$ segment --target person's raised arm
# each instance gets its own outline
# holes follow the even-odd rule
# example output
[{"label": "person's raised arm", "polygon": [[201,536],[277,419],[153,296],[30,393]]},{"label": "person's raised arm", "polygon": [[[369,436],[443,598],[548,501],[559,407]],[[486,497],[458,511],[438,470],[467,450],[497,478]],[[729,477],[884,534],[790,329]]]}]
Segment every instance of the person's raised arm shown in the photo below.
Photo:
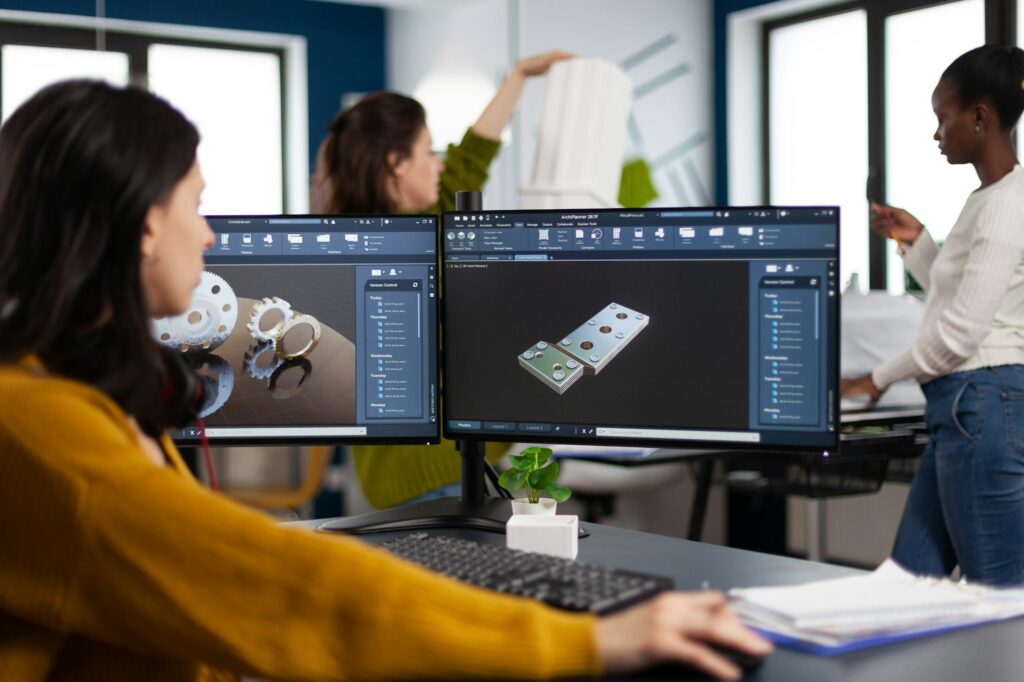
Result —
[{"label": "person's raised arm", "polygon": [[923,288],[927,288],[931,265],[937,254],[937,248],[929,233],[915,217],[904,209],[872,202],[870,206],[870,228],[883,237],[892,239],[897,242],[907,268]]},{"label": "person's raised arm", "polygon": [[912,215],[904,209],[872,202],[870,206],[870,228],[884,237],[891,238],[905,244],[912,244],[918,237],[924,229],[923,225]]},{"label": "person's raised arm", "polygon": [[527,78],[546,74],[553,63],[574,57],[571,53],[556,50],[522,59],[515,66],[500,86],[494,97],[471,128],[472,132],[481,137],[497,141],[513,116]]}]

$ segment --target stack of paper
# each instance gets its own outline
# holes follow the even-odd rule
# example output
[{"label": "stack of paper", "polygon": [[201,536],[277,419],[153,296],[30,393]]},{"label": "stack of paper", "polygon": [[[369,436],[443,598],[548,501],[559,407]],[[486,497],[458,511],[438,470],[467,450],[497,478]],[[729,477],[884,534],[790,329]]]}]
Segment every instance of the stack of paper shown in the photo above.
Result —
[{"label": "stack of paper", "polygon": [[730,591],[735,607],[747,624],[765,633],[779,643],[822,653],[835,653],[972,625],[1024,616],[1024,590],[1000,590],[943,580],[916,577],[888,560],[875,571],[865,575],[793,586],[734,589]]}]

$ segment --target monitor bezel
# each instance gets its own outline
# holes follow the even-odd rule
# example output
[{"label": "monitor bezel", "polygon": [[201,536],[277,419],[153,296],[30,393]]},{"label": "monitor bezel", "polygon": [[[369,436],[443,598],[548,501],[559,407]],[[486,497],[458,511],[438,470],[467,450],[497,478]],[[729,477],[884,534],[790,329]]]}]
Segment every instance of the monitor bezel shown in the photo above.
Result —
[{"label": "monitor bezel", "polygon": [[[532,442],[550,444],[581,445],[684,450],[775,452],[828,455],[838,451],[840,439],[840,354],[838,346],[841,328],[841,300],[837,300],[832,332],[836,343],[832,369],[836,378],[836,384],[831,403],[835,421],[832,443],[826,446],[801,444],[792,446],[778,443],[688,440],[642,439],[605,437],[558,437],[548,433],[538,433],[536,438],[520,433],[508,435],[498,432],[486,433],[451,430],[448,425],[447,396],[449,385],[446,379],[441,381],[441,413],[443,438],[450,440],[508,442]],[[656,207],[635,209],[623,208],[558,208],[505,210],[501,209],[481,209],[466,212],[474,213],[510,215],[561,212],[609,214],[646,211],[699,211],[834,210],[836,227],[836,271],[840,271],[841,212],[839,205],[756,205],[738,206],[724,206]],[[444,211],[438,222],[439,287],[446,293],[446,245],[443,236],[447,217],[467,213],[458,211]],[[439,316],[441,332],[439,347],[447,347],[446,336],[449,325],[446,296],[441,295]],[[440,376],[447,377],[445,354],[441,352]]]},{"label": "monitor bezel", "polygon": [[[435,365],[438,369],[437,376],[437,420],[434,433],[426,438],[419,436],[306,436],[258,436],[254,437],[222,436],[207,438],[209,445],[214,447],[229,446],[326,445],[436,445],[441,443],[442,402],[441,361],[440,345],[441,337],[440,326],[442,304],[440,293],[437,298],[437,312],[435,322]],[[410,219],[429,219],[433,221],[435,244],[435,263],[440,290],[440,268],[439,251],[441,217],[435,213],[357,214],[340,214],[318,213],[314,214],[212,214],[202,216],[208,222],[212,219],[307,219],[315,218],[358,219],[395,218]],[[189,438],[173,437],[173,442],[178,447],[198,447],[202,445],[201,437]],[[359,424],[339,425],[358,427]],[[207,264],[204,255],[204,269]],[[237,427],[242,428],[260,428],[256,427]]]}]

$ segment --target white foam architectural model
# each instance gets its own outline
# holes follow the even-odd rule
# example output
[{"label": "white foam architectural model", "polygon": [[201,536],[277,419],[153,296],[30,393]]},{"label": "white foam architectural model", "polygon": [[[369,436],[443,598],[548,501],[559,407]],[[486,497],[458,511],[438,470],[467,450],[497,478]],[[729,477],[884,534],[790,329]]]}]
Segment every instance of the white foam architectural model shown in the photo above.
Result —
[{"label": "white foam architectural model", "polygon": [[619,206],[617,200],[625,149],[628,120],[632,103],[632,81],[618,66],[605,60],[576,58],[554,64],[548,75],[538,144],[531,183],[521,190],[521,207],[525,209],[594,208]]}]

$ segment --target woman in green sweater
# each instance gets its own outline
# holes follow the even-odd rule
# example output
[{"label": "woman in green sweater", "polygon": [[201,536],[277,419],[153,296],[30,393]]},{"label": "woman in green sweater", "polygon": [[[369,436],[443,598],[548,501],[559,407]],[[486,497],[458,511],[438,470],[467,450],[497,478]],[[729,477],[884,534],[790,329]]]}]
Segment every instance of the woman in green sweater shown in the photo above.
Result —
[{"label": "woman in green sweater", "polygon": [[[424,108],[414,99],[392,92],[372,93],[336,116],[320,149],[311,195],[311,210],[323,214],[374,214],[421,213],[453,210],[456,191],[480,191],[487,180],[489,168],[500,148],[500,135],[512,118],[527,78],[546,74],[553,63],[572,57],[568,52],[554,51],[522,59],[503,82],[492,100],[458,145],[449,145],[444,162],[434,154]],[[393,506],[454,484],[460,477],[460,461],[453,442],[445,441],[438,447],[361,446],[353,448],[354,464],[367,500],[378,508]],[[508,448],[494,444],[488,448],[488,459],[494,463]]]},{"label": "woman in green sweater", "polygon": [[348,537],[323,537],[302,529],[287,528],[202,487],[192,478],[164,430],[184,417],[170,379],[174,362],[151,338],[150,317],[180,314],[186,309],[214,236],[198,210],[204,183],[195,154],[199,136],[194,127],[166,102],[135,88],[118,89],[97,81],[69,81],[46,88],[23,105],[0,127],[0,680],[28,682],[160,680],[166,682],[206,682],[250,677],[306,681],[581,677],[625,673],[659,661],[684,661],[722,679],[739,677],[739,670],[709,648],[709,642],[762,654],[770,647],[740,624],[720,593],[669,594],[605,618],[555,612],[539,603],[459,584]]}]

